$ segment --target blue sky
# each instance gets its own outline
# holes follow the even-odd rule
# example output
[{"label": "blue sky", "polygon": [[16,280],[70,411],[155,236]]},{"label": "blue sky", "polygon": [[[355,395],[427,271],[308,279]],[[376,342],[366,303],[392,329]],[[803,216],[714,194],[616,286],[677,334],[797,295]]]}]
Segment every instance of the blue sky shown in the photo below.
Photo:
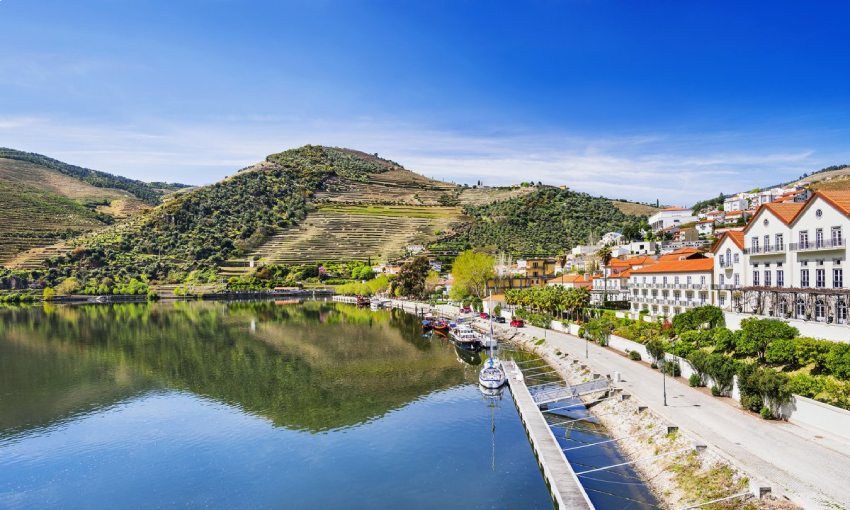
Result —
[{"label": "blue sky", "polygon": [[0,0],[0,145],[47,154],[71,162],[147,180],[168,180],[199,184],[212,182],[273,152],[309,143],[351,147],[381,154],[429,176],[460,182],[500,184],[536,179],[608,196],[686,204],[704,197],[787,180],[814,169],[850,161],[850,39],[844,36],[850,3],[771,2],[461,1],[372,1],[99,0]]}]

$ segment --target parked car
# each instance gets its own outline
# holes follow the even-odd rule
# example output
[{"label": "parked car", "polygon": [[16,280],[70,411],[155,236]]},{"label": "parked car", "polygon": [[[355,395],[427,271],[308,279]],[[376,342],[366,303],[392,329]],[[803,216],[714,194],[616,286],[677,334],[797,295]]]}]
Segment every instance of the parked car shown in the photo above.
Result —
[{"label": "parked car", "polygon": [[524,327],[524,320],[515,318],[511,320],[510,326],[515,328],[519,328]]},{"label": "parked car", "polygon": [[486,312],[480,312],[479,317],[482,319],[489,319],[490,317],[490,315]]},{"label": "parked car", "polygon": [[460,309],[461,314],[462,313],[471,313],[472,311],[470,307],[469,306],[465,306]]},{"label": "parked car", "polygon": [[506,324],[506,320],[505,318],[501,316],[498,316],[494,318],[495,322],[504,324],[505,322]]}]

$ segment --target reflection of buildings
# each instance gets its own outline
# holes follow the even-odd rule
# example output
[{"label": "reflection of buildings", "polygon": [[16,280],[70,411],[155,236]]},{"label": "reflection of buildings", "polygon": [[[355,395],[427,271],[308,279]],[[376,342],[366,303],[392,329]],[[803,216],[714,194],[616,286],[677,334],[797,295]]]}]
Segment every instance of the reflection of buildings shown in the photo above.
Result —
[{"label": "reflection of buildings", "polygon": [[722,237],[715,247],[714,283],[718,305],[730,311],[831,324],[847,324],[848,286],[842,275],[847,262],[847,249],[844,235],[850,228],[850,191],[818,191],[805,202],[790,201],[764,204],[757,211],[743,232],[729,232]]}]

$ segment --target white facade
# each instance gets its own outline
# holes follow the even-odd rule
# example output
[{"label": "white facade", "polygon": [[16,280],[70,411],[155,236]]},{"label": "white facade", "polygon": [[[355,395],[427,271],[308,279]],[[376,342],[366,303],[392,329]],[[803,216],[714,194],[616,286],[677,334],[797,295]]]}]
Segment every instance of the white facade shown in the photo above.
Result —
[{"label": "white facade", "polygon": [[714,230],[714,223],[711,219],[698,222],[696,226],[697,233],[701,236],[709,236],[713,234]]},{"label": "white facade", "polygon": [[602,245],[610,245],[619,244],[623,238],[622,234],[618,232],[608,232],[602,236],[601,241],[600,241]]},{"label": "white facade", "polygon": [[653,231],[658,231],[672,227],[688,223],[696,222],[698,218],[694,216],[692,211],[688,209],[674,208],[669,208],[660,211],[648,218],[648,222]]},{"label": "white facade", "polygon": [[826,192],[814,194],[806,204],[777,204],[786,208],[782,214],[769,207],[761,208],[743,233],[743,251],[727,236],[715,249],[715,287],[717,304],[727,311],[835,324],[847,324],[850,286],[846,278],[847,252],[845,237],[850,230],[850,220],[845,210],[829,201],[829,197],[845,195],[850,199],[850,192]]},{"label": "white facade", "polygon": [[629,289],[629,278],[614,275],[607,278],[599,277],[594,277],[591,288],[591,304],[602,304],[604,300],[611,301],[628,301],[631,297]]},{"label": "white facade", "polygon": [[745,198],[740,197],[739,195],[735,195],[735,196],[724,199],[724,211],[728,213],[732,211],[740,211],[745,210],[749,208],[749,200]]},{"label": "white facade", "polygon": [[655,254],[658,246],[655,241],[636,241],[628,244],[624,245],[628,250],[628,254],[637,255],[651,255]]},{"label": "white facade", "polygon": [[633,317],[637,317],[641,311],[645,311],[652,317],[670,317],[687,310],[695,307],[713,304],[711,288],[712,282],[712,269],[700,271],[688,271],[656,273],[649,273],[633,272],[629,286],[631,290],[631,310]]}]

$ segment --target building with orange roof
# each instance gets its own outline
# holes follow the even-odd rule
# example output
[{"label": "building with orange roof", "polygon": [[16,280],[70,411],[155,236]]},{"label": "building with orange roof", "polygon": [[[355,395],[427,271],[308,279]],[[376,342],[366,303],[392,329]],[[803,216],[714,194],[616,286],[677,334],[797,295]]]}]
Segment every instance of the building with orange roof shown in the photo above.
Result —
[{"label": "building with orange roof", "polygon": [[808,334],[825,337],[829,326],[834,338],[850,339],[850,328],[846,328],[850,295],[850,286],[843,276],[847,262],[846,234],[850,228],[850,190],[815,191],[805,202],[782,200],[760,205],[742,232],[726,232],[714,246],[714,285],[716,303],[730,313],[765,315],[795,321],[795,325],[805,336],[808,323],[821,323],[825,326]]},{"label": "building with orange roof", "polygon": [[568,288],[590,288],[592,285],[592,277],[584,274],[563,274],[556,277],[548,279],[546,282],[546,286],[562,286]]},{"label": "building with orange roof", "polygon": [[680,254],[681,258],[671,258],[631,271],[629,285],[631,296],[631,312],[635,317],[644,311],[653,317],[670,317],[698,306],[712,304],[711,284],[714,267],[714,261],[711,257],[689,258],[687,254]]}]

